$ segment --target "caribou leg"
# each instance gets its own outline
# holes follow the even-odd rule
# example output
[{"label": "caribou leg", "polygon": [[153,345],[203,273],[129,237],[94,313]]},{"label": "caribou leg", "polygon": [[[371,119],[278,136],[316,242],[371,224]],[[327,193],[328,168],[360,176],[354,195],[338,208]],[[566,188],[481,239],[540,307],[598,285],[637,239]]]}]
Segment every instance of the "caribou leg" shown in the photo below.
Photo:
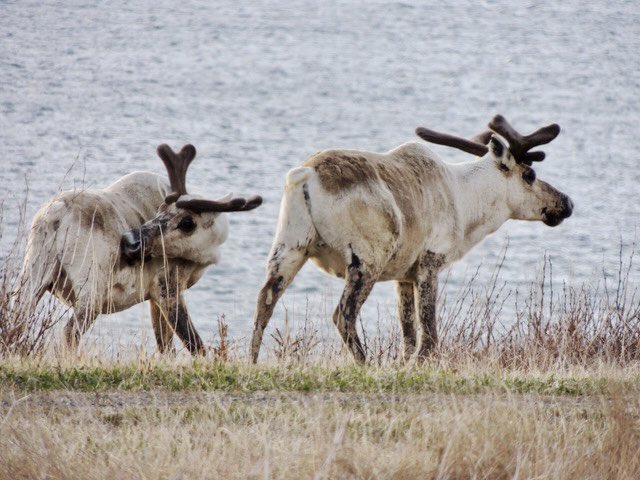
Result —
[{"label": "caribou leg", "polygon": [[418,351],[418,359],[422,361],[425,360],[436,345],[438,340],[437,335],[436,306],[437,290],[437,276],[433,275],[414,285],[417,292],[417,308],[419,315],[421,330],[421,336]]},{"label": "caribou leg", "polygon": [[74,312],[73,314],[65,326],[64,331],[65,342],[68,350],[75,353],[77,351],[80,340],[82,336],[93,324],[97,316],[95,310],[88,306],[82,306],[78,305],[74,308]]},{"label": "caribou leg", "polygon": [[364,302],[371,291],[377,279],[377,275],[361,261],[359,257],[353,252],[351,261],[346,270],[346,280],[344,289],[339,303],[333,315],[333,320],[340,333],[343,340],[351,352],[358,363],[364,364],[366,360],[366,355],[362,344],[358,336],[356,328],[357,317]]},{"label": "caribou leg", "polygon": [[204,345],[191,320],[182,294],[181,289],[176,280],[179,278],[177,269],[173,275],[166,274],[158,277],[155,290],[152,300],[160,307],[160,311],[165,320],[192,355],[206,355],[206,351]]},{"label": "caribou leg", "polygon": [[175,303],[171,305],[168,311],[168,319],[176,334],[188,349],[192,355],[206,355],[206,351],[203,342],[191,320],[184,300],[182,294],[178,295]]},{"label": "caribou leg", "polygon": [[257,362],[264,332],[273,312],[277,302],[307,259],[306,250],[299,248],[292,248],[288,249],[283,245],[279,245],[274,248],[268,261],[267,274],[266,280],[258,295],[254,319],[254,327],[251,344],[251,358],[253,363]]},{"label": "caribou leg", "polygon": [[403,336],[403,358],[405,362],[409,361],[416,349],[416,343],[415,312],[414,285],[410,282],[400,282],[396,282],[397,304],[398,315]]},{"label": "caribou leg", "polygon": [[160,353],[175,353],[175,349],[172,343],[174,332],[171,326],[168,322],[166,318],[162,313],[161,307],[153,300],[149,301],[151,319],[157,346]]},{"label": "caribou leg", "polygon": [[416,280],[414,284],[414,291],[416,298],[416,307],[421,328],[421,334],[420,343],[418,349],[418,360],[424,361],[437,344],[437,325],[436,310],[438,281],[437,279],[440,269],[444,263],[444,256],[436,254],[432,252],[426,252],[419,260],[417,267],[417,273]]}]

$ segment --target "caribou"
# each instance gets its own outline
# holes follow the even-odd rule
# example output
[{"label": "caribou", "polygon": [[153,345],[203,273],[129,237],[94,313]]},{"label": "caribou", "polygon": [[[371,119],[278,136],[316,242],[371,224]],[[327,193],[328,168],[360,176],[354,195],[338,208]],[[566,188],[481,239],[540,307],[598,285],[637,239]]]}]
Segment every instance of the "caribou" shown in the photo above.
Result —
[{"label": "caribou", "polygon": [[249,211],[263,203],[260,196],[234,198],[230,195],[218,200],[208,200],[186,193],[186,171],[196,154],[196,148],[187,144],[177,153],[164,143],[156,149],[168,172],[169,182],[161,176],[150,172],[135,172],[125,176],[106,188],[61,192],[41,207],[34,217],[28,238],[23,266],[20,274],[21,298],[28,298],[27,315],[34,311],[43,294],[48,291],[74,310],[64,329],[66,346],[75,351],[82,336],[92,325],[98,315],[118,312],[149,299],[151,320],[159,352],[173,351],[174,332],[191,354],[206,354],[204,345],[189,316],[182,293],[200,280],[207,266],[217,263],[220,257],[219,247],[228,238],[228,220],[224,212]]},{"label": "caribou", "polygon": [[469,140],[419,127],[415,132],[425,140],[461,149],[481,158],[461,163],[447,163],[423,144],[410,141],[386,153],[351,150],[325,150],[314,155],[287,174],[275,238],[268,258],[266,279],[257,298],[250,352],[253,362],[257,361],[264,331],[273,313],[276,303],[304,263],[310,258],[323,272],[345,279],[344,289],[332,318],[344,342],[357,362],[365,363],[366,355],[356,330],[356,320],[362,305],[376,282],[392,280],[396,282],[397,306],[403,339],[403,359],[424,361],[437,344],[436,305],[439,272],[458,259],[509,219],[541,221],[550,226],[558,225],[573,212],[573,204],[568,196],[536,177],[532,164],[545,158],[544,152],[530,150],[553,140],[561,129],[554,123],[525,136],[519,134],[502,116],[496,115],[489,124],[489,130]]}]

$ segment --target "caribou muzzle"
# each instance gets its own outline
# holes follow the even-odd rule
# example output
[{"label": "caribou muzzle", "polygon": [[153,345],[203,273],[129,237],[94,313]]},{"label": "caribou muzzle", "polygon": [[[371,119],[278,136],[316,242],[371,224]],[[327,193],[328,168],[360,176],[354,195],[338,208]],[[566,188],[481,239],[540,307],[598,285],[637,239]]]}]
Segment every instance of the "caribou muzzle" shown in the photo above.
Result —
[{"label": "caribou muzzle", "polygon": [[546,207],[542,209],[543,221],[546,225],[553,227],[559,225],[565,219],[571,216],[574,206],[572,200],[567,195],[563,194],[562,195],[557,209],[549,209]]},{"label": "caribou muzzle", "polygon": [[123,234],[121,238],[121,251],[127,262],[131,264],[143,258],[144,254],[144,243],[142,239],[140,229],[131,229]]}]

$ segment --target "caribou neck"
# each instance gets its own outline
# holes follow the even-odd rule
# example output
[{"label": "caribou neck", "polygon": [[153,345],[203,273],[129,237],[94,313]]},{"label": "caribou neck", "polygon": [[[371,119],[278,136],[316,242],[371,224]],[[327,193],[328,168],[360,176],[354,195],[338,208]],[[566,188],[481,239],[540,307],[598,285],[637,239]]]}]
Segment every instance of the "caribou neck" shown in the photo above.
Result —
[{"label": "caribou neck", "polygon": [[459,244],[459,256],[463,255],[487,236],[495,231],[511,217],[511,213],[507,205],[505,184],[503,175],[488,155],[477,160],[456,164],[450,164],[456,201],[455,206],[459,232],[462,236],[462,240]]}]

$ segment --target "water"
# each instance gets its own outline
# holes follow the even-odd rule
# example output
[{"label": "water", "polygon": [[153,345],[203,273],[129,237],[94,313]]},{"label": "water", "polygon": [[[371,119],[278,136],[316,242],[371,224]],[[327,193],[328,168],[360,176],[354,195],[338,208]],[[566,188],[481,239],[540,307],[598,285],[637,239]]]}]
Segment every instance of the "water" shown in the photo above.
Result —
[{"label": "water", "polygon": [[[0,3],[0,184],[5,192],[0,255],[6,256],[20,221],[20,206],[27,197],[26,217],[30,219],[40,204],[61,188],[105,186],[134,169],[164,173],[154,147],[164,141],[175,147],[192,142],[200,151],[188,177],[188,189],[214,198],[227,192],[263,194],[266,203],[257,211],[231,215],[231,237],[223,247],[224,259],[188,292],[189,308],[197,326],[211,340],[218,315],[225,313],[231,337],[244,341],[250,333],[253,305],[264,274],[264,264],[274,232],[285,172],[319,149],[339,147],[386,151],[412,138],[417,124],[469,136],[483,129],[493,113],[501,112],[523,133],[556,121],[564,131],[547,149],[547,160],[537,168],[538,175],[572,196],[576,206],[573,217],[554,230],[543,225],[509,222],[456,265],[447,288],[454,293],[479,264],[486,265],[486,280],[508,240],[509,248],[501,277],[513,288],[525,287],[535,279],[545,252],[553,263],[555,280],[579,284],[616,271],[620,245],[637,241],[640,222],[640,136],[640,5],[636,2],[508,2],[504,1],[424,2],[253,2],[223,1],[71,2],[18,1]],[[309,263],[298,276],[277,311],[271,328],[282,323],[284,305],[298,322],[308,305],[326,322],[341,290],[341,282],[320,273]],[[99,337],[118,332],[128,340],[143,341],[151,332],[145,305],[99,319],[93,333]],[[393,284],[377,285],[364,310],[365,321],[379,315],[385,319],[394,313]],[[457,162],[467,156],[442,147],[433,147],[441,155]],[[640,273],[634,266],[631,277],[637,286]]]}]

